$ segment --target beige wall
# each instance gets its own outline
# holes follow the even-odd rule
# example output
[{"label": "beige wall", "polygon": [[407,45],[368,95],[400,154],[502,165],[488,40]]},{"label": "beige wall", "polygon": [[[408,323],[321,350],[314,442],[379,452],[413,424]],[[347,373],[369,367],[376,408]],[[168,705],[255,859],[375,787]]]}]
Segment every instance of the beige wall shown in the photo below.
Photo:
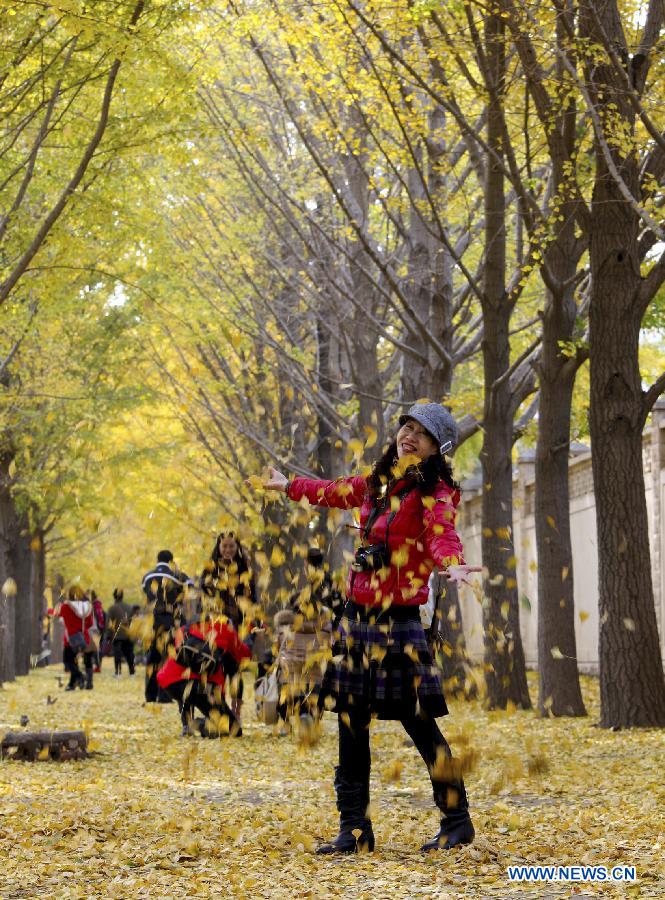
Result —
[{"label": "beige wall", "polygon": [[[598,671],[598,565],[594,500],[590,451],[580,450],[570,459],[569,478],[571,505],[571,526],[578,662],[580,670],[594,673]],[[534,516],[534,468],[532,457],[518,461],[514,483],[514,525],[519,597],[526,598],[520,605],[521,631],[527,665],[534,668],[537,664],[537,616],[538,610],[537,565]],[[653,413],[654,424],[644,432],[643,455],[651,545],[651,559],[657,620],[659,624],[662,651],[665,660],[665,574],[662,563],[665,558],[665,402],[660,401]],[[464,488],[458,523],[464,543],[467,563],[481,563],[481,507],[480,486],[476,480]],[[482,612],[480,599],[467,587],[460,594],[465,634],[469,651],[474,659],[481,660],[483,651]],[[588,618],[581,622],[579,612],[588,613]]]}]

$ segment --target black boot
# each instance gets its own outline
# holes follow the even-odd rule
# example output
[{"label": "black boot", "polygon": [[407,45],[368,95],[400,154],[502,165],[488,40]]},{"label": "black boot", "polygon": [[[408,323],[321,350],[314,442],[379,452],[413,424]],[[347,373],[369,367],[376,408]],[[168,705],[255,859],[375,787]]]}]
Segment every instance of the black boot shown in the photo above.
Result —
[{"label": "black boot", "polygon": [[[448,850],[458,845],[471,844],[475,836],[475,832],[468,809],[468,801],[463,781],[458,784],[434,788],[434,799],[437,806],[443,813],[438,833],[421,847],[421,851],[441,850]],[[459,801],[454,805],[450,802],[456,793]]]},{"label": "black boot", "polygon": [[80,671],[72,672],[69,684],[65,690],[75,690],[78,688],[83,688],[85,683],[85,679],[83,675]]},{"label": "black boot", "polygon": [[93,690],[93,669],[86,669],[85,684],[85,689],[89,690]]},{"label": "black boot", "polygon": [[339,765],[335,773],[335,786],[337,797],[337,807],[340,813],[340,831],[334,839],[319,846],[316,851],[317,854],[327,854],[365,852],[370,852],[374,850],[375,843],[371,820],[366,815],[369,799],[369,785],[361,782],[350,782],[344,776]]}]

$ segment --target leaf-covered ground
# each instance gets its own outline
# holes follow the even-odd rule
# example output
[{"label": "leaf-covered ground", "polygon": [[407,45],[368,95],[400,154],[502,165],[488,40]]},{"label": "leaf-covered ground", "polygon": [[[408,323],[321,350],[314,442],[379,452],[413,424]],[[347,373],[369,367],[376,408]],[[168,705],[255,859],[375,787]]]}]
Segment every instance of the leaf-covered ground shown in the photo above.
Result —
[{"label": "leaf-covered ground", "polygon": [[[215,740],[180,738],[176,706],[142,706],[142,669],[135,678],[113,679],[108,660],[93,692],[65,692],[57,687],[61,668],[42,669],[0,691],[0,733],[19,727],[21,715],[29,718],[28,728],[85,727],[96,753],[85,762],[0,763],[0,891],[2,898],[65,897],[371,897],[559,897],[572,895],[664,896],[665,792],[663,785],[665,731],[610,732],[592,726],[598,715],[596,682],[583,681],[591,716],[582,720],[541,720],[533,713],[496,714],[484,712],[477,703],[454,703],[443,728],[457,754],[475,750],[476,764],[467,781],[478,838],[474,845],[446,854],[421,855],[418,845],[435,832],[437,823],[424,767],[396,723],[376,722],[373,726],[372,805],[378,852],[365,857],[319,858],[312,851],[318,841],[336,832],[332,777],[336,751],[335,718],[327,714],[321,740],[316,746],[301,747],[296,736],[278,737],[255,721],[250,702],[245,703],[243,738]],[[518,862],[570,864],[637,865],[637,886],[600,885],[510,884],[506,866]]]}]

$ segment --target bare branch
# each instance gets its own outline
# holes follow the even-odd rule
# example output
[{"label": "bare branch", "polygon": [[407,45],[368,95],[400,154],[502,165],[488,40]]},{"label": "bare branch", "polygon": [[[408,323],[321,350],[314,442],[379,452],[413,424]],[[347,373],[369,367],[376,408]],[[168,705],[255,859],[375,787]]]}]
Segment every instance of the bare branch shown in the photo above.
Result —
[{"label": "bare branch", "polygon": [[643,394],[641,420],[641,427],[643,427],[647,417],[656,402],[665,391],[665,373],[664,371],[648,389]]}]

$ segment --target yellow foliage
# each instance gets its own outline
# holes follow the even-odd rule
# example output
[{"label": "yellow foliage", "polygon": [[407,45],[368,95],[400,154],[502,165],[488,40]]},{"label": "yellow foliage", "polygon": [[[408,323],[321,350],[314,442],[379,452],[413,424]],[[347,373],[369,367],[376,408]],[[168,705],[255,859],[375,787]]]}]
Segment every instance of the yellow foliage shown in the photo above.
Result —
[{"label": "yellow foliage", "polygon": [[[325,713],[318,742],[309,746],[297,733],[280,739],[252,717],[251,679],[247,679],[242,738],[182,738],[176,705],[142,707],[142,669],[134,679],[114,679],[107,659],[92,691],[65,693],[56,689],[61,667],[39,670],[0,691],[0,731],[16,727],[19,714],[27,714],[34,729],[78,728],[85,719],[97,742],[98,753],[76,764],[4,762],[0,767],[3,829],[0,833],[4,895],[20,895],[29,871],[31,895],[61,896],[64,877],[71,896],[125,897],[138,887],[148,897],[216,896],[221,888],[238,896],[357,896],[358,867],[323,860],[312,852],[318,843],[336,833],[337,819],[331,773],[337,754],[336,715]],[[486,713],[479,702],[450,701],[452,717],[440,721],[457,762],[436,761],[435,774],[464,773],[477,835],[474,845],[446,856],[446,866],[419,853],[420,844],[434,833],[437,817],[423,763],[413,747],[404,747],[405,734],[399,722],[372,722],[374,826],[378,849],[363,865],[363,890],[372,896],[398,899],[404,897],[404,867],[408,866],[409,892],[430,896],[435,862],[437,892],[452,896],[505,895],[505,867],[515,858],[568,860],[571,829],[575,832],[575,856],[607,863],[616,859],[618,831],[621,835],[622,861],[636,864],[643,888],[665,878],[665,864],[657,835],[665,830],[665,817],[659,795],[662,734],[652,729],[625,734],[589,728],[589,719],[540,719],[516,708],[509,717]],[[592,722],[598,716],[598,685],[594,679],[582,678],[584,695]],[[632,816],[628,811],[636,790],[640,790],[640,809]],[[56,691],[57,703],[49,706],[45,698]],[[536,677],[530,673],[530,684],[535,697]]]}]

